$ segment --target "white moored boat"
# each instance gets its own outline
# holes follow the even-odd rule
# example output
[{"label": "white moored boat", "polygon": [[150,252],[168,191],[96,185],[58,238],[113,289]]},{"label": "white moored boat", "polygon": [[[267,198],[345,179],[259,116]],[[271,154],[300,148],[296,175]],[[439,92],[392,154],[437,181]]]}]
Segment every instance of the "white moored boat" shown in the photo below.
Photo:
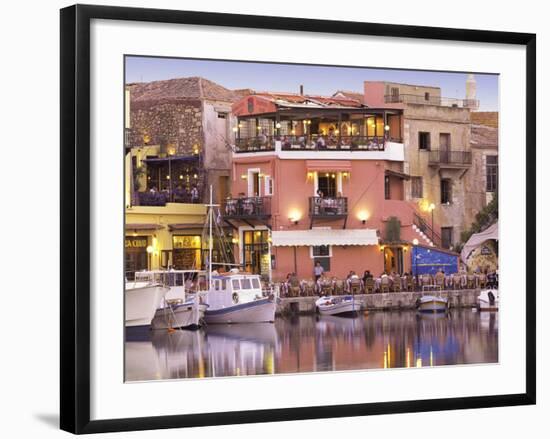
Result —
[{"label": "white moored boat", "polygon": [[447,311],[448,304],[448,300],[444,297],[432,295],[424,295],[418,299],[417,304],[417,310],[420,312],[443,312]]},{"label": "white moored boat", "polygon": [[498,289],[493,289],[489,288],[489,289],[482,289],[478,298],[478,306],[480,311],[498,311],[499,303],[499,294]]},{"label": "white moored boat", "polygon": [[323,296],[316,301],[316,305],[321,315],[350,316],[357,315],[361,310],[361,302],[357,300],[351,295],[345,296]]},{"label": "white moored boat", "polygon": [[202,297],[191,289],[186,287],[187,281],[192,285],[190,279],[194,278],[198,279],[201,275],[204,279],[205,272],[197,270],[157,270],[155,271],[144,271],[136,273],[136,279],[141,280],[145,280],[154,283],[160,283],[170,288],[161,301],[155,313],[151,324],[153,329],[170,329],[189,328],[194,329],[200,327],[204,320],[204,314],[207,306],[204,302]]},{"label": "white moored boat", "polygon": [[265,297],[263,294],[259,275],[240,272],[236,268],[227,274],[221,274],[212,273],[211,280],[212,285],[208,292],[207,297],[208,308],[205,313],[205,320],[207,324],[218,323],[250,323],[273,322],[275,317],[276,304],[273,297]]},{"label": "white moored boat", "polygon": [[125,287],[125,327],[149,326],[160,303],[165,294],[169,291],[169,288],[159,283],[141,282],[138,281],[134,282],[126,282]]}]

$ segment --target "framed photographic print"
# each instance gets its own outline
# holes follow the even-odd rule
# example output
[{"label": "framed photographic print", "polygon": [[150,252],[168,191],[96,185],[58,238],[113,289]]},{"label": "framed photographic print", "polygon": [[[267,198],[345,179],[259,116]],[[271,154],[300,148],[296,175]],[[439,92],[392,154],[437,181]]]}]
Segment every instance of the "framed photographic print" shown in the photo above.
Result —
[{"label": "framed photographic print", "polygon": [[77,5],[61,10],[61,428],[74,433],[86,433],[535,404],[535,34],[177,11]]}]

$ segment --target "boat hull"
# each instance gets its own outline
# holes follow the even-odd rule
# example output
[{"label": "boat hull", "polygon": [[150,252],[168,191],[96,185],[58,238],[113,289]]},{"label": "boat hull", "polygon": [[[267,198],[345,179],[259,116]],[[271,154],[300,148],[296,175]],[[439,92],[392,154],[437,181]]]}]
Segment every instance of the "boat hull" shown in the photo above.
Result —
[{"label": "boat hull", "polygon": [[349,301],[338,303],[326,305],[322,305],[322,304],[318,306],[320,314],[330,316],[353,316],[358,314],[361,310],[361,303],[354,301]]},{"label": "boat hull", "polygon": [[163,297],[170,289],[160,285],[149,285],[132,288],[125,287],[125,327],[132,327],[149,326]]},{"label": "boat hull", "polygon": [[187,328],[191,329],[201,327],[204,314],[204,307],[194,302],[189,302],[181,304],[168,306],[157,310],[151,324],[153,329],[170,329]]},{"label": "boat hull", "polygon": [[205,313],[205,320],[207,324],[234,323],[252,323],[273,322],[275,318],[276,303],[271,299],[266,298],[253,301],[217,309],[213,310],[208,309]]},{"label": "boat hull", "polygon": [[448,303],[446,299],[435,297],[423,297],[420,302],[418,306],[418,312],[432,313],[443,312],[447,311]]},{"label": "boat hull", "polygon": [[498,290],[482,290],[478,299],[478,307],[480,311],[484,311],[489,312],[494,311],[498,311],[499,307],[499,297]]}]

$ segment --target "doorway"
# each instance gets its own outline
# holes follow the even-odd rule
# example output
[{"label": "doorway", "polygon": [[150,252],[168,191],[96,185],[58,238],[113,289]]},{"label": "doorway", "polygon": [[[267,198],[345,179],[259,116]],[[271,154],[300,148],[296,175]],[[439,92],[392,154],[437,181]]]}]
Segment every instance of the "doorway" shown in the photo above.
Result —
[{"label": "doorway", "polygon": [[402,247],[384,247],[384,269],[386,273],[394,272],[402,275],[404,270],[403,267],[403,251]]},{"label": "doorway", "polygon": [[450,134],[448,133],[440,133],[440,162],[443,163],[449,163],[450,157]]},{"label": "doorway", "polygon": [[[318,175],[318,192],[321,191],[324,197],[331,197],[333,198],[337,196],[337,185],[336,174],[325,173]],[[318,193],[314,195],[319,196]]]}]

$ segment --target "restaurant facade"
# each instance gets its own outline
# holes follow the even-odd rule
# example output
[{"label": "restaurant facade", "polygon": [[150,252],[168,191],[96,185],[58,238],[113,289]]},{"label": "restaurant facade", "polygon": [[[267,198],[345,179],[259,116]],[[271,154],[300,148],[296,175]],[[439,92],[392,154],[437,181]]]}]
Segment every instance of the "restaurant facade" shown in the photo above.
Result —
[{"label": "restaurant facade", "polygon": [[232,228],[235,257],[245,268],[273,281],[280,281],[293,271],[302,279],[312,278],[314,265],[319,262],[329,277],[345,278],[353,269],[358,275],[369,269],[375,276],[383,272],[406,272],[411,270],[410,254],[412,244],[434,245],[420,227],[418,218],[427,221],[405,197],[405,183],[411,177],[403,170],[404,157],[402,109],[368,107],[356,99],[279,93],[261,93],[243,97],[233,105],[233,115],[237,118],[234,130],[236,137],[232,159],[231,195],[222,203],[221,212],[224,222]]}]

